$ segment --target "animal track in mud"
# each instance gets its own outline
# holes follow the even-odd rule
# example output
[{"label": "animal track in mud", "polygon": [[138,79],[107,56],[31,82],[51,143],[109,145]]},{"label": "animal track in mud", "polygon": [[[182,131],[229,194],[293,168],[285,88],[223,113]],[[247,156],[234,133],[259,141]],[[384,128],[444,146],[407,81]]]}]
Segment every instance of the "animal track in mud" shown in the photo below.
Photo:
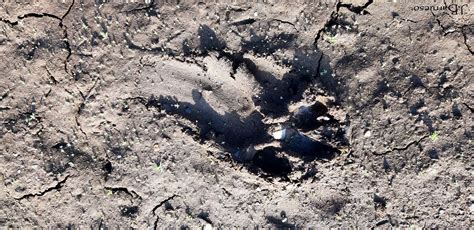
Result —
[{"label": "animal track in mud", "polygon": [[200,52],[184,56],[186,61],[145,55],[140,62],[147,62],[140,71],[140,75],[135,94],[140,97],[131,98],[143,104],[148,108],[155,107],[164,112],[192,122],[197,128],[196,132],[188,132],[201,142],[210,141],[226,152],[231,153],[233,159],[243,163],[252,171],[263,176],[287,178],[293,171],[309,171],[305,164],[318,159],[329,160],[340,154],[339,148],[347,144],[344,135],[344,129],[332,114],[336,109],[330,107],[316,98],[327,93],[322,89],[329,86],[320,81],[322,53],[303,49],[292,50],[292,57],[284,60],[287,64],[278,64],[270,53],[261,50],[274,51],[281,48],[268,48],[269,44],[263,41],[253,41],[252,46],[245,42],[245,52],[233,53],[225,49],[226,45],[211,31],[202,28],[200,35]]}]

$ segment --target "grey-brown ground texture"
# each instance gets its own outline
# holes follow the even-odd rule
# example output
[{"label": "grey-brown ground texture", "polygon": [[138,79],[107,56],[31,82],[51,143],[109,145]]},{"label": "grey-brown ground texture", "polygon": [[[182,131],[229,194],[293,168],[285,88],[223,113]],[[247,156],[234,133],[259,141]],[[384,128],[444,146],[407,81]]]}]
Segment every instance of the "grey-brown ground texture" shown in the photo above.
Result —
[{"label": "grey-brown ground texture", "polygon": [[[215,228],[248,227],[296,228],[359,227],[364,228],[413,227],[472,228],[474,210],[473,177],[473,49],[473,4],[465,4],[462,14],[446,10],[414,10],[417,5],[384,1],[319,2],[239,3],[235,1],[128,2],[68,1],[24,3],[0,2],[0,166],[0,227],[121,228]],[[285,138],[277,135],[279,130],[287,131]]]}]

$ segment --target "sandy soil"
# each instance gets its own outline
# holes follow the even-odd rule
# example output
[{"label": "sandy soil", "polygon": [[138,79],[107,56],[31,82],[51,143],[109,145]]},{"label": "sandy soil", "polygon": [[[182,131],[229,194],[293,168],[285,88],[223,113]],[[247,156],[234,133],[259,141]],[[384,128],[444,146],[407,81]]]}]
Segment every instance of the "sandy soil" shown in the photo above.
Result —
[{"label": "sandy soil", "polygon": [[[298,3],[255,3],[187,1],[161,1],[126,3],[76,0],[26,3],[0,2],[0,166],[0,227],[43,227],[113,229],[119,227],[145,229],[172,227],[187,228],[271,227],[282,228],[359,227],[363,228],[414,227],[470,228],[474,219],[473,168],[473,98],[474,4],[460,2],[442,11],[443,3],[414,4],[384,1],[357,1]],[[426,5],[439,7],[420,11]]]}]

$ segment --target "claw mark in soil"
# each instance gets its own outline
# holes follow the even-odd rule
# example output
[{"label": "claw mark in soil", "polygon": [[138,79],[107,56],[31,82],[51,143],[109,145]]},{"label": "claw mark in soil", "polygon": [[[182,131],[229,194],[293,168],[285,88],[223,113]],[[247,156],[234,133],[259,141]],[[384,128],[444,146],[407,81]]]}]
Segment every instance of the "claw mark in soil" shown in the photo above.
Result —
[{"label": "claw mark in soil", "polygon": [[69,177],[69,175],[67,175],[64,179],[58,182],[55,186],[48,188],[47,189],[37,193],[33,193],[24,195],[18,198],[13,198],[16,200],[20,200],[28,198],[42,196],[49,192],[54,191],[60,191],[60,190],[66,182]]}]

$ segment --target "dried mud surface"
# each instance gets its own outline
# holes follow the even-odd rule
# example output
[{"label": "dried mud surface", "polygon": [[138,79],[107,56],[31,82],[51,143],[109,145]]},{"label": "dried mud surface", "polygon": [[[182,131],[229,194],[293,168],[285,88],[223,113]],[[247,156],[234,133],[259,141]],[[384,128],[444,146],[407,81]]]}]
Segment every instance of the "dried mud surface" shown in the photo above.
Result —
[{"label": "dried mud surface", "polygon": [[[199,2],[174,4],[156,1],[149,3],[100,3],[77,1],[26,4],[0,3],[0,123],[0,227],[80,227],[107,228],[128,227],[143,229],[171,227],[188,228],[270,227],[283,228],[316,227],[472,227],[474,207],[472,174],[474,86],[473,81],[473,4],[467,13],[455,15],[445,11],[412,11],[413,5],[371,1],[348,1],[328,4]],[[283,129],[287,131],[285,140],[276,140],[273,133]]]}]

